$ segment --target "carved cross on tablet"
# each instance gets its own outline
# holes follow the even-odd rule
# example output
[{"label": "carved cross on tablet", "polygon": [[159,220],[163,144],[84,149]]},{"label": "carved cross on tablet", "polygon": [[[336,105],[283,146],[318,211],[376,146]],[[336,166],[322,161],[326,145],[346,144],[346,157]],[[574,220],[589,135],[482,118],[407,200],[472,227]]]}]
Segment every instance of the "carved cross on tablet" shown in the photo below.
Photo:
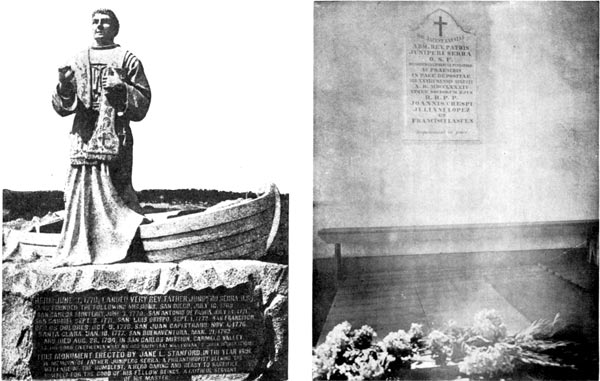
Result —
[{"label": "carved cross on tablet", "polygon": [[442,37],[442,29],[443,25],[447,25],[447,22],[442,22],[442,16],[439,16],[439,20],[440,21],[432,23],[435,25],[439,25],[439,36]]}]

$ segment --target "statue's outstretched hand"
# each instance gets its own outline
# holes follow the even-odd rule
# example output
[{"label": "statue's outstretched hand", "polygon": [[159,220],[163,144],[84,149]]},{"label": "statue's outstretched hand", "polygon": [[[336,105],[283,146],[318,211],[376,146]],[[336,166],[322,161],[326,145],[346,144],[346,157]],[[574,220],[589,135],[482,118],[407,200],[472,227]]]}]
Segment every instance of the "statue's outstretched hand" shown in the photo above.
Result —
[{"label": "statue's outstretched hand", "polygon": [[59,75],[59,83],[64,84],[71,82],[74,76],[74,72],[71,67],[72,66],[66,65],[64,66],[63,66],[58,69]]},{"label": "statue's outstretched hand", "polygon": [[71,96],[74,92],[74,87],[72,82],[75,74],[71,67],[68,65],[58,68],[59,77],[58,75],[59,85],[58,90],[61,95],[66,96]]}]

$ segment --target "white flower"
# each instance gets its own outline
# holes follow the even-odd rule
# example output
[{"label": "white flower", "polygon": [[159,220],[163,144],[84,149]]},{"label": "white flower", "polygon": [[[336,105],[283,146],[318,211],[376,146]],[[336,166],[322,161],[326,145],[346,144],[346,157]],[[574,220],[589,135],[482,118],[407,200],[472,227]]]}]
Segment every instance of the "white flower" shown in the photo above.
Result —
[{"label": "white flower", "polygon": [[510,347],[506,344],[498,343],[493,346],[487,347],[481,347],[475,348],[458,364],[460,372],[469,375],[480,375],[485,377],[489,377],[509,374],[514,370],[513,357],[510,351]]},{"label": "white flower", "polygon": [[506,338],[506,328],[499,314],[494,310],[482,310],[476,314],[474,319],[473,332],[491,343],[495,343],[505,338]]},{"label": "white flower", "polygon": [[453,339],[449,336],[442,332],[438,330],[432,330],[427,337],[427,344],[430,350],[431,350],[432,356],[438,365],[445,365],[448,358],[452,356],[453,350]]},{"label": "white flower", "polygon": [[384,350],[395,357],[399,359],[404,357],[408,357],[412,355],[412,348],[410,342],[410,336],[403,330],[398,330],[400,331],[390,333],[384,338],[382,343]]}]

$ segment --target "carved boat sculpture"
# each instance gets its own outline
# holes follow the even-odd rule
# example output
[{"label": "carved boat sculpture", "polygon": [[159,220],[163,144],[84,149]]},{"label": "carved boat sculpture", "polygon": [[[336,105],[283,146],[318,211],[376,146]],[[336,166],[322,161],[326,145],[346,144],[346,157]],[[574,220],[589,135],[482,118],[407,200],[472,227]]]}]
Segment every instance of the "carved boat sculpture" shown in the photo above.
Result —
[{"label": "carved boat sculpture", "polygon": [[280,214],[280,198],[279,193],[275,185],[271,185],[269,190],[255,199],[228,201],[216,205],[202,212],[183,215],[175,214],[161,219],[154,215],[154,222],[140,226],[140,234],[146,255],[151,262],[163,262],[178,261],[186,259],[233,259],[237,258],[252,259],[265,255],[266,251],[273,241],[278,229]]},{"label": "carved boat sculpture", "polygon": [[[151,213],[146,215],[151,222],[140,225],[139,232],[149,262],[169,262],[190,259],[256,259],[264,255],[272,243],[278,230],[280,215],[280,196],[276,186],[272,184],[268,191],[253,199],[242,199],[223,202],[202,211],[174,211],[162,213]],[[60,232],[65,212],[56,212],[46,216],[22,223],[18,227],[4,226],[3,233],[3,261],[16,255],[28,261],[39,257],[51,257],[56,253],[60,238]]]},{"label": "carved boat sculpture", "polygon": [[34,260],[40,257],[51,257],[55,255],[60,241],[60,233],[64,219],[65,211],[50,213],[41,218],[35,217],[30,221],[19,220],[10,222],[3,224],[3,260],[14,257],[18,257],[26,261]]}]

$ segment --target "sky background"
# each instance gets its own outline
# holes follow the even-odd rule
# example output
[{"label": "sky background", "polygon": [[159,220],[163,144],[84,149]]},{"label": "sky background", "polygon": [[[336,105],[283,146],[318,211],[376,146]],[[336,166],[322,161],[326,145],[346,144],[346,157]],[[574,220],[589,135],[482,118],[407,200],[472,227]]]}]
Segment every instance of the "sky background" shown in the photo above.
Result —
[{"label": "sky background", "polygon": [[241,191],[258,189],[264,183],[275,182],[283,193],[289,193],[302,170],[310,176],[312,164],[312,5],[299,2],[263,1],[191,2],[176,1],[155,3],[135,1],[121,2],[25,1],[5,3],[1,28],[3,38],[2,82],[3,134],[1,155],[3,188],[15,190],[62,190],[69,163],[68,137],[74,116],[60,118],[51,107],[51,93],[57,82],[57,68],[92,43],[91,12],[102,7],[114,9],[121,24],[121,30],[115,41],[131,51],[142,61],[152,89],[152,101],[149,113],[143,121],[131,123],[135,141],[133,183],[137,190],[163,188],[173,189],[192,188]]}]

